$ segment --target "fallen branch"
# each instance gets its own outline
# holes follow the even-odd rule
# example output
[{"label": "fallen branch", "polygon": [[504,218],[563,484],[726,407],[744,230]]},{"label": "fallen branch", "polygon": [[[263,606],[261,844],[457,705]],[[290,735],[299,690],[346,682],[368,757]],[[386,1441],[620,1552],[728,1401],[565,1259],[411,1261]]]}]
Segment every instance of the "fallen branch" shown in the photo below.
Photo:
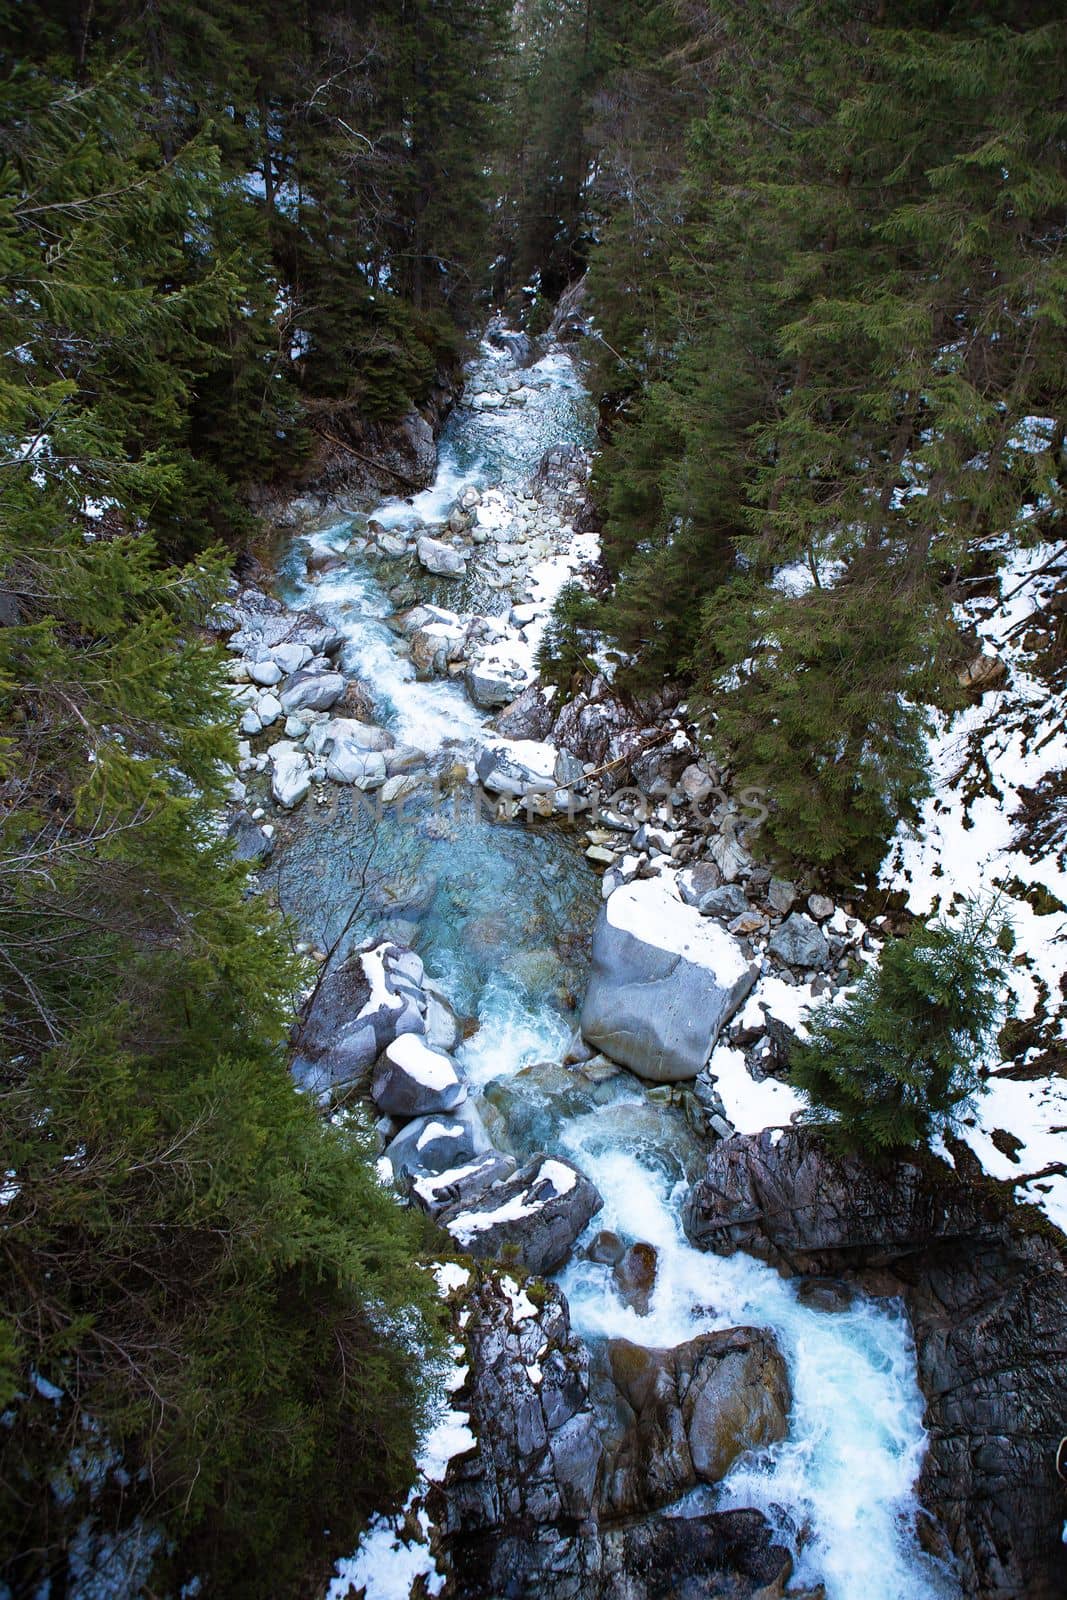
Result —
[{"label": "fallen branch", "polygon": [[419,492],[419,485],[382,461],[377,461],[365,455],[318,424],[312,424],[319,435],[373,469],[386,472],[413,493]]}]

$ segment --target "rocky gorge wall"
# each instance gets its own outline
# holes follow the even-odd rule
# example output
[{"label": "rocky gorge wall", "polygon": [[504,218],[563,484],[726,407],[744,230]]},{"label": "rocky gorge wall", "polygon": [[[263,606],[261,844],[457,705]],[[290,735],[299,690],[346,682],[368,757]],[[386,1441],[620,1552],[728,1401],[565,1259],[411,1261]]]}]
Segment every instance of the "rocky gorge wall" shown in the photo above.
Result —
[{"label": "rocky gorge wall", "polygon": [[903,1295],[914,1331],[929,1439],[919,1490],[947,1535],[967,1593],[988,1600],[1050,1600],[1067,1592],[1067,1552],[1062,1535],[1067,1506],[1067,1487],[1056,1471],[1057,1448],[1065,1429],[1064,1354],[1067,1331],[1067,1266],[1061,1237],[1007,1201],[986,1179],[968,1180],[934,1157],[887,1159],[883,1167],[831,1152],[811,1131],[787,1130],[717,1144],[686,1206],[685,1222],[690,1238],[703,1249],[728,1254],[741,1249],[796,1275],[846,1275],[858,1284]]}]

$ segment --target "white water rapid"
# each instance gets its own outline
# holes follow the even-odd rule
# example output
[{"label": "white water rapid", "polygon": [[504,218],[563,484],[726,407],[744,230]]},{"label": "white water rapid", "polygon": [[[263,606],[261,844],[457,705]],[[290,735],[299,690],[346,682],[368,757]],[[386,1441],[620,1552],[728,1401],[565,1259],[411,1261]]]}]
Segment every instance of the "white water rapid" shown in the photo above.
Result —
[{"label": "white water rapid", "polygon": [[[772,1329],[789,1364],[793,1395],[789,1437],[757,1458],[739,1462],[714,1498],[715,1506],[754,1506],[765,1512],[797,1557],[797,1583],[825,1583],[827,1600],[948,1600],[959,1593],[952,1579],[920,1550],[915,1525],[918,1503],[913,1490],[924,1450],[923,1408],[908,1323],[896,1303],[861,1300],[834,1315],[799,1303],[794,1285],[748,1257],[717,1258],[692,1249],[679,1226],[682,1195],[649,1155],[631,1149],[617,1104],[565,1125],[556,1147],[585,1171],[604,1197],[604,1209],[591,1226],[655,1245],[660,1264],[649,1316],[640,1317],[617,1298],[608,1269],[582,1259],[581,1243],[559,1281],[571,1304],[574,1326],[584,1338],[624,1337],[646,1346],[670,1347],[704,1332],[749,1323]],[[417,681],[383,620],[393,608],[370,563],[361,560],[310,584],[291,571],[288,596],[327,615],[346,634],[346,668],[373,687],[383,719],[403,740],[431,754],[446,744],[478,742],[486,721],[455,684]],[[388,529],[442,521],[465,488],[499,482],[516,490],[525,484],[542,451],[579,428],[580,383],[570,358],[556,351],[533,370],[540,387],[522,411],[456,413],[443,440],[440,471],[433,487],[409,501],[389,500],[372,515]],[[560,1059],[573,1026],[559,1006],[497,964],[489,967],[457,924],[456,894],[421,925],[418,952],[460,1007],[477,1012],[480,1027],[458,1055],[474,1089],[540,1060]],[[567,867],[542,853],[549,845],[528,838],[511,857],[501,856],[517,829],[489,827],[467,832],[448,847],[452,866],[465,865],[465,891],[483,921],[498,912],[504,895],[519,907],[548,892],[549,870],[573,873],[595,908],[600,884],[585,865],[578,837],[552,846],[570,855]],[[370,1600],[406,1593],[405,1573],[376,1556],[358,1567]],[[319,547],[340,550],[351,535],[354,518],[315,534]],[[499,366],[511,359],[484,346],[481,361]],[[633,1100],[644,1103],[643,1090],[634,1079]],[[397,1562],[411,1555],[396,1543]]]}]

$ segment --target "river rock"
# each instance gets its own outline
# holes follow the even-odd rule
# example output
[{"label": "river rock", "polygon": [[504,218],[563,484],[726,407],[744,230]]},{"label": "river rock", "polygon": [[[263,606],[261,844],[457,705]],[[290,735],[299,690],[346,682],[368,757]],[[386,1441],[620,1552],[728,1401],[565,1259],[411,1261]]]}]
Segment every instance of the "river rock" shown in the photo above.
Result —
[{"label": "river rock", "polygon": [[657,1274],[658,1253],[653,1245],[643,1242],[638,1242],[628,1248],[614,1264],[612,1276],[620,1298],[641,1316],[648,1314]]},{"label": "river rock", "polygon": [[464,674],[465,685],[472,702],[481,709],[489,710],[510,704],[524,685],[527,674],[512,656],[505,652],[489,649],[468,662]]},{"label": "river rock", "polygon": [[302,669],[286,681],[278,696],[282,711],[288,715],[304,710],[329,710],[343,694],[345,684],[344,679],[339,673],[325,672],[317,674]]},{"label": "river rock", "polygon": [[531,684],[514,700],[501,711],[494,722],[500,735],[510,740],[543,742],[552,727],[553,717],[552,709],[540,684]]},{"label": "river rock", "polygon": [[704,895],[699,903],[699,909],[703,914],[728,922],[737,917],[748,913],[750,906],[744,890],[737,883],[725,883],[720,887]]},{"label": "river rock", "polygon": [[767,900],[772,910],[784,916],[790,912],[797,899],[797,889],[795,884],[788,880],[772,877],[767,892]]},{"label": "river rock", "polygon": [[249,678],[253,683],[265,688],[272,687],[280,682],[283,676],[283,672],[277,662],[269,658],[249,663],[247,669]]},{"label": "river rock", "polygon": [[268,753],[272,768],[271,792],[275,802],[286,809],[291,809],[301,802],[309,792],[312,782],[310,765],[304,753],[291,741],[279,741],[270,746]]},{"label": "river rock", "polygon": [[722,876],[719,867],[714,862],[699,862],[679,873],[676,880],[679,894],[686,904],[695,906],[699,910],[704,911],[708,897],[718,891],[722,884]]},{"label": "river rock", "polygon": [[621,1261],[626,1252],[626,1248],[618,1234],[610,1230],[603,1230],[595,1236],[586,1249],[585,1253],[586,1259],[596,1263],[614,1266]]},{"label": "river rock", "polygon": [[254,821],[247,811],[242,810],[231,819],[227,827],[227,836],[232,842],[234,855],[238,860],[261,864],[269,859],[273,850],[273,839]]},{"label": "river rock", "polygon": [[619,1516],[667,1505],[700,1483],[719,1482],[740,1454],[785,1438],[791,1396],[786,1365],[769,1331],[753,1328],[736,1328],[700,1336],[672,1349],[647,1349],[620,1338],[607,1343],[605,1380],[609,1377],[616,1397],[615,1427],[605,1435],[604,1505]]},{"label": "river rock", "polygon": [[642,879],[616,888],[602,904],[593,936],[592,971],[580,1023],[587,1042],[644,1078],[656,1082],[673,1082],[695,1077],[707,1062],[720,1032],[752,988],[756,975],[735,938],[679,899],[665,879]]},{"label": "river rock", "polygon": [[557,752],[553,745],[531,741],[508,740],[489,745],[479,753],[475,766],[479,781],[488,792],[518,798],[533,794],[554,794]]},{"label": "river rock", "polygon": [[404,1033],[422,1033],[425,1025],[421,1008],[423,967],[415,953],[389,942],[356,954],[327,972],[312,998],[297,1034],[293,1072],[301,1086],[318,1091],[352,1083],[364,1076],[391,1042]]},{"label": "river rock", "polygon": [[313,728],[307,742],[314,755],[324,758],[327,776],[336,782],[355,786],[365,790],[379,787],[386,781],[387,771],[384,751],[389,748],[392,736],[382,729],[348,718],[334,718]]},{"label": "river rock", "polygon": [[308,645],[300,643],[282,643],[272,647],[269,652],[270,658],[279,668],[283,676],[291,676],[307,665],[313,657],[313,651]]},{"label": "river rock", "polygon": [[423,536],[418,539],[416,549],[419,562],[427,570],[436,576],[461,577],[466,573],[466,561],[462,552],[447,544],[427,536]]},{"label": "river rock", "polygon": [[919,1481],[920,1497],[942,1525],[959,1568],[964,1593],[980,1600],[1046,1600],[1067,1593],[1067,1549],[1059,1537],[1067,1507],[1067,1492],[1054,1467],[1057,1447],[1067,1428],[1063,1381],[1063,1331],[1067,1324],[1067,1248],[1059,1235],[1016,1208],[984,1178],[974,1183],[928,1153],[885,1158],[878,1166],[828,1150],[813,1130],[791,1129],[735,1138],[714,1148],[685,1208],[685,1226],[695,1245],[729,1255],[739,1248],[794,1273],[817,1276],[872,1272],[876,1290],[894,1289],[904,1297],[914,1334],[929,1442]]},{"label": "river rock", "polygon": [[426,1000],[425,1018],[427,1043],[432,1047],[447,1054],[456,1048],[461,1040],[461,1027],[455,1011],[444,992],[429,978],[424,985]]},{"label": "river rock", "polygon": [[412,1179],[452,1171],[494,1151],[478,1112],[469,1102],[464,1102],[448,1113],[431,1114],[417,1118],[408,1123],[386,1148],[384,1153],[397,1179]]},{"label": "river rock", "polygon": [[416,670],[416,676],[422,681],[447,674],[449,662],[461,657],[467,629],[461,625],[456,626],[435,622],[418,629],[410,637],[411,660]]},{"label": "river rock", "polygon": [[371,1088],[371,1096],[380,1111],[392,1117],[405,1119],[433,1112],[449,1112],[466,1097],[466,1090],[448,1056],[430,1048],[420,1034],[408,1033],[399,1036],[388,1045],[375,1071]]},{"label": "river rock", "polygon": [[484,1191],[473,1205],[444,1213],[439,1219],[465,1251],[480,1258],[497,1258],[510,1249],[527,1270],[538,1274],[556,1271],[564,1264],[575,1240],[602,1205],[600,1194],[579,1169],[562,1159],[537,1156],[505,1183],[499,1183]]},{"label": "river rock", "polygon": [[[257,660],[272,658],[285,670],[299,670],[316,655],[332,655],[343,645],[343,636],[314,612],[291,612],[262,594],[248,590],[242,592],[239,605],[230,608],[226,623],[237,625],[226,643],[229,651]],[[289,669],[278,651],[287,646],[307,653],[297,668]],[[262,610],[269,603],[272,609]]]},{"label": "river rock", "polygon": [[821,969],[828,964],[830,957],[830,947],[820,928],[806,914],[792,912],[774,932],[768,942],[768,952],[789,966],[805,969]]}]

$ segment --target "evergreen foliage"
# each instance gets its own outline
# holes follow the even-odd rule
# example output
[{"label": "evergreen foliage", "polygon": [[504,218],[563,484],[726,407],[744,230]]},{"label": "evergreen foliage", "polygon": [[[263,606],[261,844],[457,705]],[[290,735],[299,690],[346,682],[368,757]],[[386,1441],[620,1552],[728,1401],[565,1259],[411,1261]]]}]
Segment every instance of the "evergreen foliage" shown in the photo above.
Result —
[{"label": "evergreen foliage", "polygon": [[435,1339],[432,1285],[418,1266],[420,1225],[379,1187],[360,1127],[328,1124],[293,1088],[286,1065],[286,1029],[305,973],[217,829],[234,751],[231,695],[199,624],[225,591],[227,566],[216,546],[174,565],[165,549],[204,546],[208,503],[229,533],[226,418],[262,385],[268,434],[278,415],[269,337],[273,285],[260,257],[243,252],[221,150],[197,134],[167,155],[149,128],[155,105],[135,76],[116,68],[84,84],[25,64],[2,81],[5,166],[0,173],[0,988],[0,1360],[4,1497],[0,1506],[0,1572],[14,1594],[67,1586],[76,1559],[148,1550],[145,1584],[169,1593],[194,1576],[213,1594],[306,1594],[318,1587],[337,1548],[351,1550],[363,1518],[406,1488]]},{"label": "evergreen foliage", "polygon": [[813,1120],[827,1122],[842,1143],[871,1152],[919,1145],[949,1122],[954,1111],[981,1089],[981,1072],[1001,1014],[1007,957],[1011,947],[1010,929],[996,926],[995,909],[969,905],[957,926],[937,920],[885,945],[878,965],[868,969],[844,1003],[820,1006],[808,1023],[809,1041],[794,1048],[790,1063],[790,1081],[811,1098]]},{"label": "evergreen foliage", "polygon": [[[615,415],[594,482],[605,520],[604,556],[615,583],[600,620],[632,659],[623,680],[648,684],[686,670],[704,691],[714,742],[741,782],[769,786],[775,846],[847,872],[875,864],[892,829],[923,793],[923,705],[952,705],[960,650],[949,625],[954,588],[1004,537],[1054,537],[1063,520],[1062,421],[1036,447],[1028,416],[1063,418],[1067,108],[1060,90],[1067,64],[1067,23],[1048,5],[918,8],[908,3],[814,6],[795,0],[726,4],[680,9],[682,36],[665,56],[627,65],[601,160],[618,189],[590,269],[600,338],[599,375]],[[659,112],[663,98],[679,112],[672,133]],[[654,104],[643,87],[657,73],[665,91]]]},{"label": "evergreen foliage", "polygon": [[539,676],[545,683],[554,685],[565,692],[585,675],[595,670],[594,654],[598,638],[596,623],[596,604],[585,588],[577,582],[569,582],[561,590],[538,647],[536,662]]}]

